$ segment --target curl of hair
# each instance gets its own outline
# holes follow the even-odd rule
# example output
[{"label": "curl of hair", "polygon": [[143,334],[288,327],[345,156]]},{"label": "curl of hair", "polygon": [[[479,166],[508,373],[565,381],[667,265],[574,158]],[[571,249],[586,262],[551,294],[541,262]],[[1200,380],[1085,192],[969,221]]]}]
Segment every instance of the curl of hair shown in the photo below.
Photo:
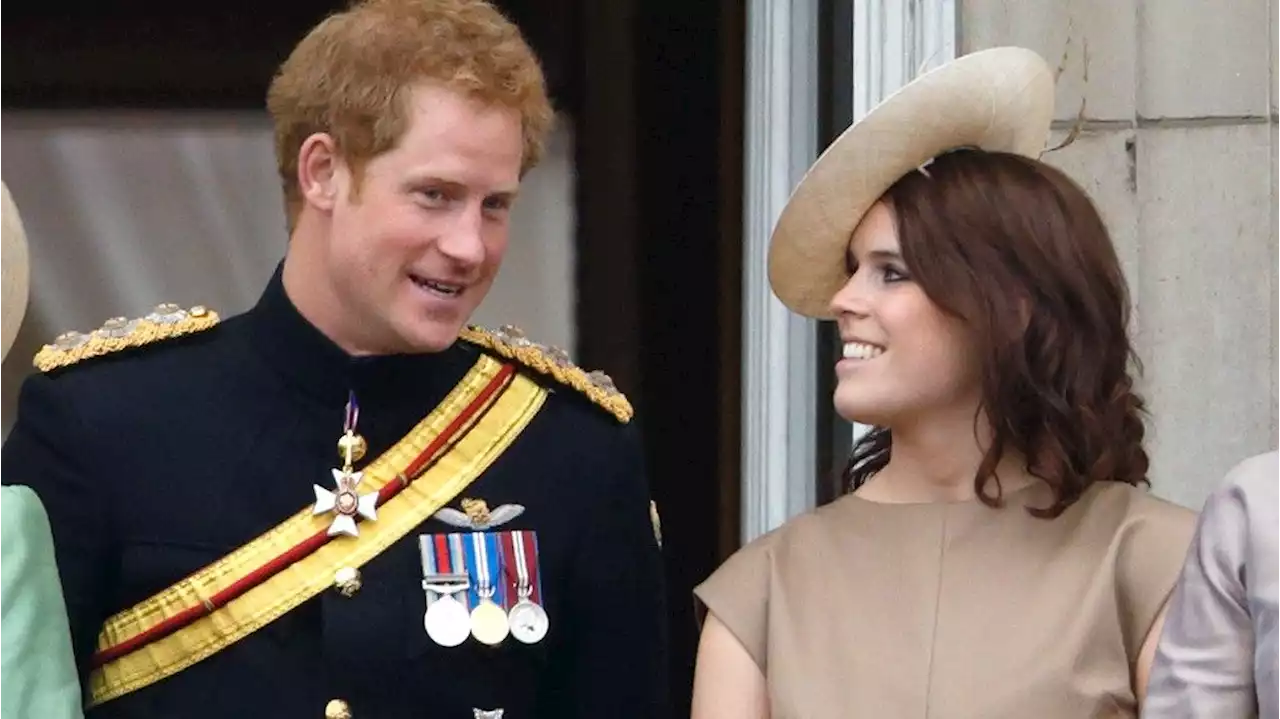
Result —
[{"label": "curl of hair", "polygon": [[434,83],[459,92],[484,104],[516,110],[522,118],[523,146],[522,173],[539,163],[554,117],[540,64],[516,26],[484,0],[364,0],[325,18],[302,39],[278,70],[267,92],[267,107],[275,126],[275,154],[291,227],[302,204],[297,178],[299,149],[308,136],[322,132],[332,136],[339,152],[350,165],[358,180],[367,161],[395,147],[407,130],[411,114],[408,100],[410,92],[421,83]]},{"label": "curl of hair", "polygon": [[[1128,334],[1130,303],[1125,279],[1105,224],[1085,192],[1062,172],[1042,162],[1015,155],[965,149],[938,156],[924,172],[912,172],[893,185],[882,198],[894,214],[904,263],[932,302],[970,327],[982,356],[981,403],[975,421],[975,437],[982,421],[988,423],[991,438],[974,478],[975,493],[986,505],[999,506],[1002,495],[996,467],[1006,451],[1015,450],[1027,458],[1027,471],[1047,483],[1055,495],[1051,507],[1029,509],[1034,516],[1056,518],[1095,482],[1112,481],[1148,486],[1149,459],[1144,447],[1144,402],[1134,389],[1133,374],[1142,370]],[[893,449],[890,429],[877,426],[856,443],[843,476],[853,490],[887,465]]]}]

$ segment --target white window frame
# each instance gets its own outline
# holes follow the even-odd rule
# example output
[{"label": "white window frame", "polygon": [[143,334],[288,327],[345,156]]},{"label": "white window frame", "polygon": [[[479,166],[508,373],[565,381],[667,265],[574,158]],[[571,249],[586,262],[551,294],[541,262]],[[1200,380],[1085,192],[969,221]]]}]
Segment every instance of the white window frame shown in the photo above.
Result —
[{"label": "white window frame", "polygon": [[958,3],[954,0],[853,0],[853,120],[859,120],[877,104],[923,71],[956,58],[958,42]]},{"label": "white window frame", "polygon": [[770,291],[767,275],[767,252],[771,231],[792,190],[816,156],[818,117],[818,9],[816,0],[750,0],[746,19],[747,41],[745,111],[744,287],[742,465],[741,539],[745,543],[814,505],[814,452],[816,433],[813,400],[816,393],[816,322],[790,313]]},{"label": "white window frame", "polygon": [[[789,312],[772,294],[767,280],[767,249],[772,228],[795,185],[818,154],[817,133],[819,125],[818,8],[817,0],[749,0],[746,22],[747,40],[745,112],[744,295],[741,541],[748,542],[815,506],[816,402],[831,399],[817,396],[816,323]],[[853,111],[855,120],[922,70],[954,58],[957,50],[957,0],[853,0]],[[855,424],[855,440],[867,428]]]}]

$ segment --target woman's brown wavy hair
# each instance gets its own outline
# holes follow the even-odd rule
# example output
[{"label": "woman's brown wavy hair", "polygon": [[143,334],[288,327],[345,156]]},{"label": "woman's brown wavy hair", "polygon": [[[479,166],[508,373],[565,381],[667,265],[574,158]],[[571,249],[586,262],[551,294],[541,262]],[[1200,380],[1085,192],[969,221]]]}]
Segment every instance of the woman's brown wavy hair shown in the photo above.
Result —
[{"label": "woman's brown wavy hair", "polygon": [[[1027,470],[1051,486],[1056,501],[1049,507],[1029,510],[1038,517],[1056,517],[1096,481],[1114,481],[1146,486],[1149,461],[1144,448],[1144,403],[1135,391],[1130,369],[1141,371],[1127,331],[1131,306],[1126,281],[1104,222],[1085,192],[1062,172],[1042,162],[1011,154],[959,149],[936,158],[926,167],[901,178],[883,197],[894,215],[903,259],[912,277],[938,307],[968,324],[983,355],[979,420],[985,413],[994,437],[974,477],[975,491],[983,503],[998,507],[1002,493],[995,469],[1002,454],[1012,448],[1027,457]],[[875,428],[856,443],[844,476],[854,490],[887,464],[893,447],[889,428]]]}]

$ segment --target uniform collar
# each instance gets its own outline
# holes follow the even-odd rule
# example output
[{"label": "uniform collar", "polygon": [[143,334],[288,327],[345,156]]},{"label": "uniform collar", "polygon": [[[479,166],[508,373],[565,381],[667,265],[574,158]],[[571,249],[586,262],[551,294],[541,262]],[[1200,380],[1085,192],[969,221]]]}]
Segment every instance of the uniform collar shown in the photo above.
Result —
[{"label": "uniform collar", "polygon": [[282,376],[288,384],[329,406],[340,407],[346,402],[350,391],[354,391],[362,407],[402,399],[429,400],[438,394],[440,399],[468,367],[471,353],[458,344],[441,353],[376,356],[351,356],[302,316],[287,294],[282,283],[282,262],[275,271],[254,308],[247,313],[251,343],[271,368]]}]

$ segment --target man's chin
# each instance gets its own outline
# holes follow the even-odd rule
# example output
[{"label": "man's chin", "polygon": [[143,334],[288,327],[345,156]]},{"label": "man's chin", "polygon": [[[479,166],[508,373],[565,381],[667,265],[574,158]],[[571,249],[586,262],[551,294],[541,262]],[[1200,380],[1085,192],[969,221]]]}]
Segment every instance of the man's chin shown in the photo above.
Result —
[{"label": "man's chin", "polygon": [[462,323],[432,323],[425,325],[418,325],[402,335],[405,339],[410,352],[418,354],[426,354],[443,352],[451,347],[457,340],[462,328]]}]

